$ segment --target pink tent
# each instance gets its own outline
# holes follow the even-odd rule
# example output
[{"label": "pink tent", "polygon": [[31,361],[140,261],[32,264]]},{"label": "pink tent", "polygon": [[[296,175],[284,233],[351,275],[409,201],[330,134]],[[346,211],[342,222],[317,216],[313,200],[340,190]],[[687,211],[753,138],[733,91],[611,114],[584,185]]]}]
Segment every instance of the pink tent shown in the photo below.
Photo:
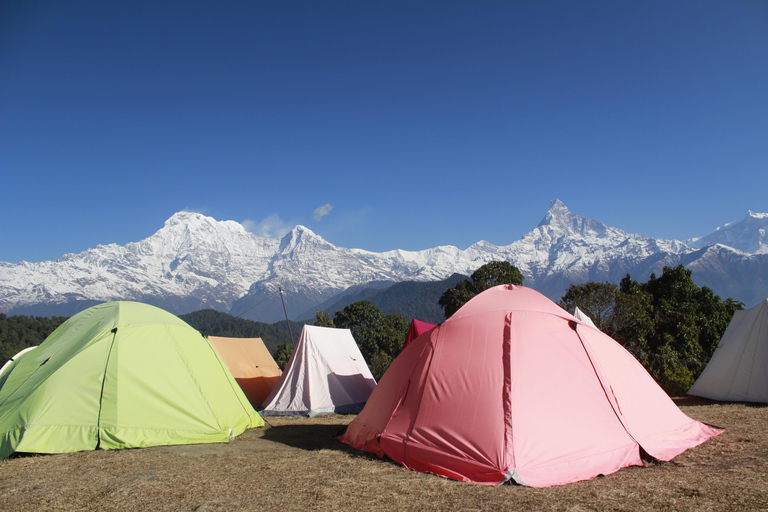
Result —
[{"label": "pink tent", "polygon": [[436,326],[436,324],[426,322],[415,319],[413,319],[411,323],[410,327],[403,345],[403,349],[407,346],[416,338],[422,334]]},{"label": "pink tent", "polygon": [[453,479],[490,485],[511,481],[535,487],[564,484],[608,474],[631,465],[641,465],[641,449],[664,462],[722,432],[686,416],[624,348],[599,330],[588,327],[535,290],[517,286],[496,286],[476,296],[444,323],[422,335],[405,348],[384,375],[362,411],[339,439],[355,448],[387,456],[409,468]]}]

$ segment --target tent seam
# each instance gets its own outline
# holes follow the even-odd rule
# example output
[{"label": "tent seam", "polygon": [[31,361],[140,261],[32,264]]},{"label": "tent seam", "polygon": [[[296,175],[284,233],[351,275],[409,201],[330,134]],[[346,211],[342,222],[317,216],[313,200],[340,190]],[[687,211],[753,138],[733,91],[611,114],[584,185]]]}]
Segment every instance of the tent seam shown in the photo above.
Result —
[{"label": "tent seam", "polygon": [[104,392],[106,377],[109,367],[109,363],[111,359],[111,355],[116,339],[118,328],[116,327],[112,329],[112,340],[107,356],[101,383],[99,398],[99,407],[97,415],[97,422],[96,426],[97,430],[97,443],[96,448],[99,448],[101,443],[101,415],[102,415]]},{"label": "tent seam", "polygon": [[438,331],[438,339],[432,343],[433,349],[431,352],[429,364],[428,364],[424,373],[425,377],[424,386],[422,386],[421,392],[419,395],[418,404],[416,408],[416,412],[403,442],[403,462],[405,465],[407,458],[406,451],[407,453],[408,442],[412,435],[413,430],[421,412],[421,403],[427,387],[428,380],[433,362],[434,362],[436,353],[439,349],[441,345],[439,341],[442,335],[442,331]]},{"label": "tent seam", "polygon": [[[611,401],[606,388],[606,384],[604,383],[590,354],[583,339],[577,329],[578,324],[574,322],[572,325],[573,330],[577,336],[592,367],[596,377],[612,410],[627,434],[640,448],[642,446],[636,438],[634,437],[625,423],[623,417],[618,400],[609,382],[608,385],[615,400],[616,404]],[[617,406],[620,410],[616,410]]]}]

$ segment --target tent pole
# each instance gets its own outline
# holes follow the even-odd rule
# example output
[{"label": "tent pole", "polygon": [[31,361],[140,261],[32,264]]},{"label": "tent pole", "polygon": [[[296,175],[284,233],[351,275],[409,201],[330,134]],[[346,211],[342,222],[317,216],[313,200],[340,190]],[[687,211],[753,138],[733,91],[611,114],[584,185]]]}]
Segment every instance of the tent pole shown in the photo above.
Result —
[{"label": "tent pole", "polygon": [[285,315],[288,328],[291,341],[291,342],[294,346],[295,344],[292,334],[290,324],[290,322],[288,318],[287,311],[283,295],[282,287],[279,287],[279,291],[281,296],[281,299],[284,310]]}]

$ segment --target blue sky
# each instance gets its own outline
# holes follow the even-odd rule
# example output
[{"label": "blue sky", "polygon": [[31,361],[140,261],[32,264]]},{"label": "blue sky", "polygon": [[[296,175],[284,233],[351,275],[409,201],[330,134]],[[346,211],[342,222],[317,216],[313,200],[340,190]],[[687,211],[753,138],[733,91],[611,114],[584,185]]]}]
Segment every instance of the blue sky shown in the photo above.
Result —
[{"label": "blue sky", "polygon": [[752,211],[768,213],[768,3],[761,1],[548,2],[544,1],[318,1],[128,2],[27,0],[4,2],[0,8],[0,262],[41,261],[104,244],[137,241],[154,234],[175,211],[195,210],[220,220],[237,220],[255,232],[275,236],[300,223],[337,245],[379,251],[453,245],[464,248],[482,239],[504,246],[535,228],[554,199],[561,199],[571,211],[633,233],[678,240],[703,235]]}]

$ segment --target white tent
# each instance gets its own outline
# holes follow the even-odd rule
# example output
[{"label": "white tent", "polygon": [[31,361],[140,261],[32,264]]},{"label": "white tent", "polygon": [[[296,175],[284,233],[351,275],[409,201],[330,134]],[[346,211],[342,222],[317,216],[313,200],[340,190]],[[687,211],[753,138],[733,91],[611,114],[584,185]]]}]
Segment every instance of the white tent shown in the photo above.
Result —
[{"label": "white tent", "polygon": [[575,307],[573,314],[577,319],[588,325],[592,327],[597,328],[590,317],[577,307]]},{"label": "white tent", "polygon": [[349,329],[339,329],[305,325],[295,350],[277,384],[262,405],[261,415],[301,415],[312,416],[335,413],[359,413],[368,399],[376,383]]},{"label": "white tent", "polygon": [[768,298],[752,309],[736,311],[715,352],[701,375],[687,393],[716,400],[733,401],[768,402]]}]

